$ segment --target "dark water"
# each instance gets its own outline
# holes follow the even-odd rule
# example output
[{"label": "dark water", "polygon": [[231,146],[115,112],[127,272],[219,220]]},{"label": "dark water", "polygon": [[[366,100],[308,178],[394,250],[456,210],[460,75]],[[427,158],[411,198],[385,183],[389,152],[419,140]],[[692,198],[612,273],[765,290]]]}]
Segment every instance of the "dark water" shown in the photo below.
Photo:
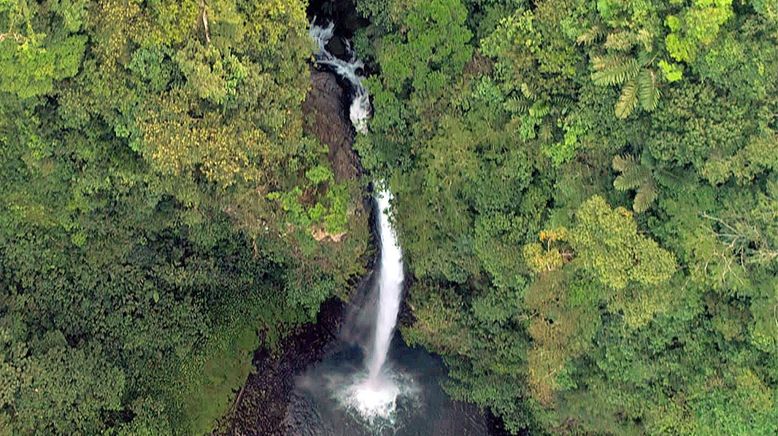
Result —
[{"label": "dark water", "polygon": [[297,379],[287,413],[286,422],[289,434],[305,436],[361,436],[376,435],[417,436],[489,435],[485,416],[476,406],[450,400],[442,390],[439,384],[446,374],[441,361],[422,350],[408,348],[395,336],[389,356],[390,369],[413,381],[414,392],[406,396],[401,395],[398,400],[393,423],[366,423],[358,413],[344,408],[336,398],[339,392],[347,386],[357,372],[363,369],[361,348],[344,343],[338,344],[321,363],[309,369]]}]

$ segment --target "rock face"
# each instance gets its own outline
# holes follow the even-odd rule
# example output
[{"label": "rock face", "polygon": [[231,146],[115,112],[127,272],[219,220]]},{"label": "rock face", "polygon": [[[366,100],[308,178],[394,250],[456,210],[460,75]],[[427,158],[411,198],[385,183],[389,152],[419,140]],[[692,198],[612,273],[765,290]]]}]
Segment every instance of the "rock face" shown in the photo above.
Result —
[{"label": "rock face", "polygon": [[[237,395],[232,408],[222,420],[213,434],[241,436],[245,435],[288,436],[287,409],[297,376],[308,366],[321,360],[329,345],[333,345],[344,318],[344,303],[333,298],[323,304],[318,315],[318,322],[300,327],[297,331],[281,340],[277,354],[272,354],[263,347],[255,352],[253,363],[256,370],[250,374],[243,388]],[[344,106],[344,92],[338,83],[334,74],[311,68],[312,85],[303,105],[306,134],[314,136],[329,147],[328,157],[334,172],[336,181],[354,180],[362,173],[358,158],[351,148],[354,137],[354,132]],[[313,235],[317,240],[329,239],[338,243],[345,234],[330,235],[318,228]],[[358,205],[355,213],[361,213],[367,219],[362,206]]]},{"label": "rock face", "polygon": [[273,355],[263,347],[255,352],[253,363],[256,370],[250,374],[233,407],[222,420],[214,435],[237,436],[289,436],[286,421],[287,409],[295,382],[295,376],[299,374],[308,366],[321,360],[325,353],[328,344],[333,344],[343,319],[344,304],[336,299],[330,299],[322,305],[315,324],[309,324],[301,327],[294,333],[282,339],[278,349],[278,354]]},{"label": "rock face", "polygon": [[321,20],[334,22],[339,35],[351,39],[356,30],[362,28],[367,27],[370,23],[367,19],[363,18],[356,10],[356,0],[309,0],[308,13],[308,17],[316,17]]},{"label": "rock face", "polygon": [[351,146],[354,138],[354,132],[347,115],[347,109],[343,103],[344,91],[338,84],[334,74],[312,69],[311,74],[312,86],[303,105],[303,111],[305,115],[305,132],[317,138],[329,148],[328,157],[338,182],[346,180],[356,179],[361,172],[358,159]]}]

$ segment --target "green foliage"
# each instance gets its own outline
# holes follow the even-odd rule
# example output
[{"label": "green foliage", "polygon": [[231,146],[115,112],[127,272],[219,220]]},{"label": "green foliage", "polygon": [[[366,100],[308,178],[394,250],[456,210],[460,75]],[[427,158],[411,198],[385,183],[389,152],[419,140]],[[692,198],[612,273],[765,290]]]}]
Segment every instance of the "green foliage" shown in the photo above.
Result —
[{"label": "green foliage", "polygon": [[[648,65],[644,60],[642,64],[632,57],[618,55],[594,56],[591,61],[595,71],[592,74],[592,79],[595,84],[603,86],[612,85],[622,85],[620,96],[615,106],[615,114],[617,118],[623,119],[628,117],[639,105],[644,110],[649,112],[655,110],[658,104],[660,93],[655,72]],[[606,42],[605,48],[609,47]]]},{"label": "green foliage", "polygon": [[[590,434],[776,434],[778,377],[778,162],[777,158],[778,12],[774,1],[483,0],[361,0],[356,6],[372,23],[357,32],[355,44],[367,59],[373,116],[369,133],[354,144],[372,178],[386,180],[395,195],[395,223],[413,281],[408,299],[414,321],[400,328],[405,340],[441,354],[450,372],[444,388],[455,398],[491,408],[512,432]],[[314,318],[321,302],[333,296],[347,298],[353,278],[363,273],[369,236],[361,181],[336,182],[319,142],[304,136],[301,106],[309,84],[310,40],[304,2],[296,0],[133,1],[0,1],[0,306],[0,422],[4,433],[129,434],[207,433],[231,403],[233,392],[247,376],[252,349],[270,345],[292,327]]]},{"label": "green foliage", "polygon": [[637,76],[640,71],[640,65],[636,59],[619,56],[608,56],[606,57],[596,57],[592,58],[592,64],[595,71],[592,75],[592,79],[596,85],[613,85],[622,84],[631,80]]},{"label": "green foliage", "polygon": [[695,60],[701,47],[708,45],[715,40],[721,26],[729,20],[733,15],[731,0],[693,0],[690,6],[682,9],[675,15],[668,15],[665,19],[665,23],[670,31],[665,42],[669,53],[675,60],[689,63]]},{"label": "green foliage", "polygon": [[592,269],[597,277],[604,285],[617,289],[624,289],[630,281],[644,285],[657,285],[667,281],[675,270],[675,263],[672,254],[662,249],[653,241],[638,234],[636,224],[629,212],[622,208],[611,209],[601,197],[593,197],[582,205],[576,216],[577,226],[570,232],[570,242],[576,253],[576,260],[586,268]]},{"label": "green foliage", "polygon": [[[335,183],[332,169],[323,165],[318,165],[306,171],[305,176],[308,182],[303,187],[295,186],[290,192],[272,192],[267,195],[268,199],[278,202],[283,211],[287,213],[288,224],[299,227],[303,230],[313,230],[317,227],[323,227],[326,232],[332,235],[346,233],[349,216],[349,204],[351,197],[348,185],[344,183]],[[318,197],[322,200],[312,204],[306,204],[305,197],[323,188],[327,193]]]},{"label": "green foliage", "polygon": [[659,61],[659,66],[663,73],[665,80],[671,83],[676,82],[682,79],[683,75],[683,66],[679,64],[673,63],[668,62],[664,60]]},{"label": "green foliage", "polygon": [[125,382],[120,368],[113,367],[101,357],[101,350],[95,346],[74,350],[67,346],[65,339],[61,334],[50,332],[42,340],[40,355],[29,363],[29,368],[23,376],[31,378],[31,384],[21,386],[15,399],[13,409],[19,418],[16,424],[21,431],[64,433],[93,433],[102,427],[101,418],[102,413],[120,411]]},{"label": "green foliage", "polygon": [[[446,390],[456,398],[476,402],[500,415],[511,432],[590,434],[772,434],[775,430],[776,355],[775,290],[776,256],[775,161],[776,9],[763,2],[734,5],[728,1],[602,1],[468,2],[467,26],[479,37],[461,71],[439,75],[443,68],[415,68],[416,46],[396,44],[411,34],[402,14],[420,7],[413,1],[362,2],[379,24],[369,28],[377,75],[370,80],[376,110],[370,136],[357,142],[365,163],[390,181],[396,196],[396,221],[406,260],[415,280],[409,299],[416,321],[402,329],[404,339],[442,354],[450,371]],[[446,94],[433,91],[446,82]],[[427,31],[437,32],[434,19]]]},{"label": "green foliage", "polygon": [[[304,3],[297,0],[186,2],[163,1],[147,2],[57,0],[41,2],[0,1],[0,185],[0,422],[2,434],[207,434],[232,403],[235,393],[251,369],[251,354],[314,316],[321,301],[336,295],[347,298],[349,280],[362,273],[368,237],[366,217],[353,207],[359,195],[355,182],[337,185],[319,143],[303,134],[302,102],[309,86],[310,43]],[[348,239],[317,241],[307,233],[287,232],[298,206],[308,219],[336,235],[349,230]],[[285,203],[267,200],[271,192],[292,193]]]},{"label": "green foliage", "polygon": [[471,38],[471,33],[464,25],[466,10],[459,0],[433,0],[429,2],[413,1],[401,24],[406,28],[402,38],[389,37],[381,44],[378,56],[382,69],[382,78],[386,87],[396,93],[400,93],[410,84],[414,90],[424,95],[435,95],[450,81],[452,75],[460,71],[470,56],[470,50],[465,45]]},{"label": "green foliage", "polygon": [[633,210],[638,213],[646,211],[656,199],[658,194],[656,185],[651,170],[650,163],[646,164],[638,163],[633,156],[614,156],[612,165],[613,169],[621,173],[613,182],[613,186],[619,191],[636,190],[636,195],[633,204]]},{"label": "green foliage", "polygon": [[4,79],[0,83],[0,93],[9,93],[23,99],[52,93],[55,82],[74,76],[78,71],[85,48],[87,37],[77,33],[83,25],[85,1],[55,3],[49,7],[35,3],[31,5],[25,0],[9,0],[0,5],[0,28],[4,31],[0,35],[0,73]]}]

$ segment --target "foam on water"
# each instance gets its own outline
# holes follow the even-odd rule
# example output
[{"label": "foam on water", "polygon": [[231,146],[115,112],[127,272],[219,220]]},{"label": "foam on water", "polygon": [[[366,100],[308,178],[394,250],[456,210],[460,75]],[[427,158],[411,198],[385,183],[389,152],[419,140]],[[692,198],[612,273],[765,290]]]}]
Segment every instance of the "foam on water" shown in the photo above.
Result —
[{"label": "foam on water", "polygon": [[392,419],[396,407],[396,403],[400,390],[393,380],[386,380],[379,378],[371,378],[365,375],[364,377],[355,379],[354,384],[347,388],[345,401],[346,405],[356,411],[363,417],[369,420],[381,419],[387,421]]},{"label": "foam on water", "polygon": [[393,428],[396,424],[397,408],[400,401],[406,401],[412,404],[418,400],[418,388],[414,380],[402,373],[388,370],[384,370],[378,377],[372,377],[366,372],[361,372],[354,374],[352,383],[341,388],[336,394],[336,400],[349,411],[355,413],[359,419],[375,429]]},{"label": "foam on water", "polygon": [[357,132],[364,134],[368,133],[368,128],[367,123],[370,116],[370,107],[369,96],[363,88],[361,92],[358,90],[350,106],[349,116],[352,124]]}]

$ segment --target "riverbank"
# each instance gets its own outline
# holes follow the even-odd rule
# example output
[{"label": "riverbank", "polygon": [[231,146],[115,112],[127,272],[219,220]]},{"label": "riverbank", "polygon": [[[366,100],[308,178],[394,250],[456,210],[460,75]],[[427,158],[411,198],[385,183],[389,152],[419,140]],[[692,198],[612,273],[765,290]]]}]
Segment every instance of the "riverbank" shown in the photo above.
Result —
[{"label": "riverbank", "polygon": [[235,403],[230,412],[223,420],[216,434],[231,435],[287,435],[285,424],[287,409],[294,386],[294,378],[311,365],[322,360],[328,349],[336,343],[337,335],[343,322],[346,304],[334,298],[327,301],[322,305],[315,324],[308,324],[298,327],[294,333],[280,340],[276,353],[263,347],[257,350],[253,358],[254,371],[250,374],[244,386],[237,395]]},{"label": "riverbank", "polygon": [[[236,436],[285,436],[296,433],[290,429],[288,408],[293,400],[296,379],[321,362],[342,345],[340,332],[348,317],[349,305],[333,298],[323,304],[316,322],[298,327],[294,333],[280,340],[276,353],[263,347],[255,352],[252,363],[254,368],[243,387],[236,395],[235,402],[230,411],[221,421],[214,434]],[[476,406],[466,403],[455,401],[447,413],[436,418],[436,436],[461,436],[461,423],[452,418],[465,416],[469,428],[482,429],[490,436],[503,436],[508,434],[504,429],[500,420],[488,412],[479,412]],[[480,434],[471,430],[468,434],[476,436]]]}]

